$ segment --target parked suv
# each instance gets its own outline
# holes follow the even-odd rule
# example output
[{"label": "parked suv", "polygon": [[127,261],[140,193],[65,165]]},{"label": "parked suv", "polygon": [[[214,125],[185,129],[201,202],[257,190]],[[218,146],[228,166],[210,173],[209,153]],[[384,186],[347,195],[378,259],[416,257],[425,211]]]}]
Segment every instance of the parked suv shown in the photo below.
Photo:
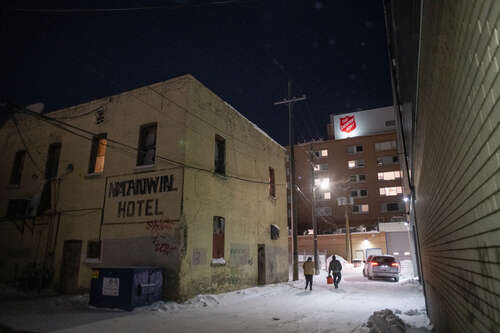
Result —
[{"label": "parked suv", "polygon": [[382,278],[392,278],[395,282],[399,281],[400,265],[397,261],[395,257],[387,255],[377,255],[369,258],[365,265],[366,272],[366,276],[370,279],[381,277]]}]

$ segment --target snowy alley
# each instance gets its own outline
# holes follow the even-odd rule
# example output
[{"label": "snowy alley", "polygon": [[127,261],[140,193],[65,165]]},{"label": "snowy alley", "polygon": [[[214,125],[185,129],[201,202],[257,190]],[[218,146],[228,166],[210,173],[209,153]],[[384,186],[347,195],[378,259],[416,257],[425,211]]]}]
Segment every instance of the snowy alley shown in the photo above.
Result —
[{"label": "snowy alley", "polygon": [[171,302],[161,302],[129,312],[118,310],[106,310],[87,307],[88,296],[63,296],[41,297],[34,299],[18,299],[10,297],[0,303],[0,323],[16,329],[34,331],[109,332],[113,331],[128,332],[219,332],[369,332],[365,324],[374,311],[390,309],[411,327],[430,327],[425,311],[424,299],[421,288],[415,281],[402,276],[399,283],[386,280],[368,280],[361,275],[362,267],[356,268],[344,263],[343,279],[338,290],[326,284],[326,272],[322,270],[320,276],[315,276],[313,290],[304,290],[305,283],[302,275],[299,281],[256,287],[218,295],[200,295],[182,304]]}]

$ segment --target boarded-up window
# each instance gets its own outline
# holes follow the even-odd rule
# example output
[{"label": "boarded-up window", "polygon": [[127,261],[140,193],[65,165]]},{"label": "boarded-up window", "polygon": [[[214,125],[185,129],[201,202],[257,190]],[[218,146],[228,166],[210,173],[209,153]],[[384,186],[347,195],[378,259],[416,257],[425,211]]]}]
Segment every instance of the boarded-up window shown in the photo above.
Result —
[{"label": "boarded-up window", "polygon": [[275,184],[275,173],[273,168],[269,167],[269,174],[270,182],[270,186],[269,190],[270,196],[275,197],[276,197]]},{"label": "boarded-up window", "polygon": [[280,229],[277,225],[273,224],[271,224],[271,240],[275,240],[279,239],[280,233]]},{"label": "boarded-up window", "polygon": [[10,184],[13,185],[20,185],[21,181],[22,171],[23,169],[26,152],[25,150],[21,150],[16,152],[14,161],[13,166],[11,171]]},{"label": "boarded-up window", "polygon": [[58,171],[59,160],[61,149],[61,143],[54,143],[49,146],[48,157],[46,165],[45,176],[46,179],[51,179],[57,177]]},{"label": "boarded-up window", "polygon": [[89,168],[88,173],[99,173],[103,172],[104,166],[105,156],[107,145],[106,134],[102,134],[95,136],[92,140],[91,155],[90,157]]},{"label": "boarded-up window", "polygon": [[212,258],[215,259],[220,258],[224,258],[224,249],[225,219],[222,217],[214,216],[213,221],[213,253]]},{"label": "boarded-up window", "polygon": [[155,163],[156,147],[157,126],[156,122],[155,124],[143,125],[140,130],[138,155],[137,162],[137,166],[148,165],[152,165]]},{"label": "boarded-up window", "polygon": [[216,135],[215,140],[215,148],[214,165],[214,169],[215,173],[223,175],[225,175],[225,140],[222,136]]}]

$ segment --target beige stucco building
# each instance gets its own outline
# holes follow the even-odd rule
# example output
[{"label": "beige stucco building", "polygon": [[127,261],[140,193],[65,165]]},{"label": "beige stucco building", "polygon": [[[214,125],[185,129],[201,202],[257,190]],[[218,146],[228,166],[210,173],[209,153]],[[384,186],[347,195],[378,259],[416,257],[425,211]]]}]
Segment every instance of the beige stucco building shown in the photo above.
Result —
[{"label": "beige stucco building", "polygon": [[127,265],[160,266],[165,272],[165,297],[181,299],[200,293],[232,290],[261,283],[270,283],[288,280],[287,244],[286,181],[284,162],[285,150],[249,121],[189,74],[166,81],[40,116],[29,112],[17,112],[0,130],[0,144],[4,155],[0,168],[0,278],[4,281],[18,280],[34,262],[38,270],[49,272],[50,283],[68,293],[89,288],[94,266]]}]

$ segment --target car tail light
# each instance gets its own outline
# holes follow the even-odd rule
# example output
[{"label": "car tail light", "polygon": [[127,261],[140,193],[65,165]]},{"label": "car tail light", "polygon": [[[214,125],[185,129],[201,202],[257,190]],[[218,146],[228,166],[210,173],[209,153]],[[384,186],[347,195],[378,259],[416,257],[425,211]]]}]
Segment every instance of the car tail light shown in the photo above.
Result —
[{"label": "car tail light", "polygon": [[378,262],[370,262],[371,266],[378,266],[379,265]]},{"label": "car tail light", "polygon": [[399,264],[395,262],[390,265],[394,267],[399,267]]}]

